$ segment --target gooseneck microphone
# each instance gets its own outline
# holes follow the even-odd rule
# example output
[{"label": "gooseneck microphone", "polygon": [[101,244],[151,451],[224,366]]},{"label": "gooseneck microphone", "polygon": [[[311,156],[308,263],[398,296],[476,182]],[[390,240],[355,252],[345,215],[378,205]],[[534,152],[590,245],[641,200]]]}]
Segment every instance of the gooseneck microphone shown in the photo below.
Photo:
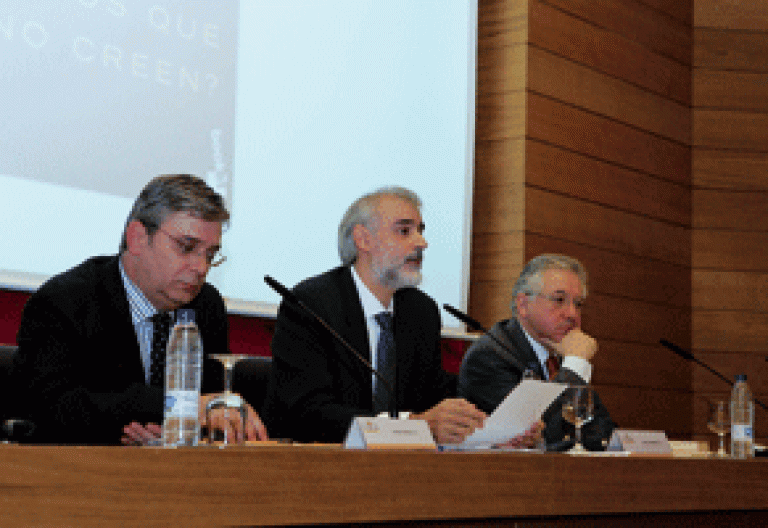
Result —
[{"label": "gooseneck microphone", "polygon": [[[730,380],[722,374],[696,358],[689,352],[674,344],[665,339],[660,339],[660,344],[672,351],[679,356],[688,361],[691,361],[703,367],[727,383],[732,386],[734,382]],[[759,400],[753,397],[754,402],[758,404],[764,409],[768,411],[768,406]]]},{"label": "gooseneck microphone", "polygon": [[482,333],[492,339],[500,348],[493,348],[494,352],[500,357],[512,365],[523,373],[528,369],[513,355],[513,351],[495,335],[491,333],[477,321],[466,314],[448,304],[444,304],[442,308],[472,329]]},{"label": "gooseneck microphone", "polygon": [[390,395],[389,413],[392,418],[398,417],[396,396],[393,385],[380,374],[370,361],[344,339],[334,328],[318,315],[291,291],[283,285],[268,275],[263,278],[267,285],[271,288],[288,302],[300,308],[312,317],[322,326],[340,343],[356,357],[376,378],[386,389]]}]

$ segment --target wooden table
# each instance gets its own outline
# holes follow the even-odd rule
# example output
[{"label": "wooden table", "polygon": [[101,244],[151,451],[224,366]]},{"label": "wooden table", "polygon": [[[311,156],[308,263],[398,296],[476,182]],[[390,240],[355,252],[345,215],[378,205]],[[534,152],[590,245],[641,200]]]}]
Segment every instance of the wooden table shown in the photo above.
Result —
[{"label": "wooden table", "polygon": [[155,448],[19,446],[0,446],[0,526],[238,526],[381,522],[383,527],[416,520],[428,525],[607,526],[768,526],[768,460],[744,461],[704,459],[579,457],[557,454],[408,452],[404,451],[347,451],[334,447],[295,446],[167,449]]}]

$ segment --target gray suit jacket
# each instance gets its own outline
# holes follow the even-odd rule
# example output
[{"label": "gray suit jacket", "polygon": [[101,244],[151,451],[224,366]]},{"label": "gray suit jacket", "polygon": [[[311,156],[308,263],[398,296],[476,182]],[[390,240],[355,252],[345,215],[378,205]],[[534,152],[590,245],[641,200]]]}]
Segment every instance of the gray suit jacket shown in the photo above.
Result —
[{"label": "gray suit jacket", "polygon": [[[508,319],[495,324],[489,331],[505,345],[504,352],[511,355],[512,362],[504,358],[496,352],[501,348],[490,336],[483,336],[470,347],[463,359],[460,370],[458,384],[458,394],[490,414],[510,391],[514,389],[522,379],[526,369],[530,369],[542,379],[544,378],[543,367],[516,319]],[[544,413],[542,417],[546,427],[544,437],[550,449],[554,450],[567,449],[573,444],[574,428],[562,418],[561,410],[565,394],[554,402]],[[583,427],[582,432],[585,446],[594,450],[603,450],[603,439],[609,439],[615,425],[598,395],[595,404],[595,418]],[[584,380],[575,373],[563,367],[553,381],[576,384],[583,384]],[[567,435],[571,440],[564,440]]]}]

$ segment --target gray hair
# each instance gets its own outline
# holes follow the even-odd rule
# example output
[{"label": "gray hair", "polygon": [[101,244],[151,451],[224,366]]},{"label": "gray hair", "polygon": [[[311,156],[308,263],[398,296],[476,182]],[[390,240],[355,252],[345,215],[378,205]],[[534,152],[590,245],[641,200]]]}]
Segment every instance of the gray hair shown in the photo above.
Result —
[{"label": "gray hair", "polygon": [[163,175],[153,178],[143,189],[134,203],[126,221],[120,245],[119,252],[123,253],[127,248],[127,228],[132,221],[136,220],[142,223],[150,236],[158,230],[168,216],[178,212],[186,212],[197,218],[207,221],[218,221],[224,225],[228,224],[229,216],[223,197],[206,184],[202,179],[192,175],[181,174],[179,175]]},{"label": "gray hair", "polygon": [[553,269],[570,271],[577,275],[582,285],[583,290],[582,294],[586,297],[587,293],[587,272],[581,262],[574,258],[568,256],[556,254],[542,254],[530,260],[525,266],[515,284],[513,290],[513,297],[511,305],[511,309],[514,316],[517,317],[516,300],[519,293],[523,293],[527,296],[532,296],[541,292],[541,283],[543,274],[547,271]]},{"label": "gray hair", "polygon": [[353,230],[356,225],[362,225],[368,228],[373,228],[374,212],[381,198],[387,196],[392,196],[402,199],[414,206],[419,211],[421,207],[421,201],[416,193],[403,187],[391,186],[378,189],[359,198],[348,208],[341,221],[338,230],[338,249],[340,258],[344,266],[352,265],[357,259],[358,251],[353,238]]}]

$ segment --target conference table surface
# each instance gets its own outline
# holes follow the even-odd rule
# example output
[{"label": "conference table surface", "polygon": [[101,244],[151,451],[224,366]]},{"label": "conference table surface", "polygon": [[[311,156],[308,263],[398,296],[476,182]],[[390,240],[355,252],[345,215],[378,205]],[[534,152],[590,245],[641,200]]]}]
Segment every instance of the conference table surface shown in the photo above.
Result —
[{"label": "conference table surface", "polygon": [[2,445],[0,449],[0,526],[235,526],[379,523],[380,527],[407,523],[434,526],[494,526],[507,524],[518,526],[701,526],[768,526],[768,460],[615,456],[572,456],[565,454],[518,453],[510,452],[354,451],[335,446],[298,446],[284,445],[166,449],[160,448]]}]

